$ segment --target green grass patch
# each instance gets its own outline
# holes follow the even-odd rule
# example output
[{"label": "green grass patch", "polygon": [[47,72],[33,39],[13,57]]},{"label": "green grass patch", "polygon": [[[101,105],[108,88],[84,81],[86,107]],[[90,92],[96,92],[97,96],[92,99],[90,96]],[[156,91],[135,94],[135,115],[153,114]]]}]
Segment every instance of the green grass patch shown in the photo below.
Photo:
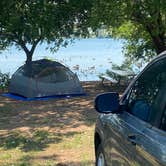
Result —
[{"label": "green grass patch", "polygon": [[[93,149],[93,139],[94,135],[93,130],[89,130],[91,131],[85,132],[76,133],[74,134],[69,136],[65,136],[63,137],[63,141],[62,141],[56,145],[56,148],[66,150],[75,150],[79,149],[84,151],[84,149],[88,149]],[[89,153],[90,152],[86,153],[87,151],[85,150],[85,153],[82,153],[81,155],[83,158],[82,159],[88,160],[89,156],[88,158]]]},{"label": "green grass patch", "polygon": [[31,135],[30,135],[26,133],[21,133],[20,131],[16,131],[12,132],[7,136],[3,138],[0,139],[1,145],[4,149],[8,149],[17,148],[22,149],[24,151],[38,151],[42,150],[42,149],[47,147],[47,144],[51,142],[52,140],[51,134],[47,131],[41,130],[37,130]]},{"label": "green grass patch", "polygon": [[[22,133],[18,131],[12,132],[5,138],[3,138],[3,142],[1,142],[0,155],[0,165],[7,166],[54,166],[58,163],[58,159],[57,157],[59,154],[58,152],[62,151],[60,150],[69,151],[76,151],[76,155],[81,157],[80,158],[80,162],[78,164],[81,166],[90,166],[94,164],[93,161],[93,155],[91,152],[93,149],[93,128],[92,130],[84,132],[71,132],[63,134],[53,133],[49,133],[48,131],[42,130],[37,130],[33,132],[31,136],[30,135],[26,133]],[[48,157],[47,156],[53,156],[50,152],[51,150],[54,154],[57,151],[57,156],[53,157]],[[68,156],[66,156],[69,157],[68,162],[69,161],[73,159]],[[45,156],[45,152],[46,153],[46,158],[42,156]],[[72,162],[77,165],[77,161],[76,163]]]}]

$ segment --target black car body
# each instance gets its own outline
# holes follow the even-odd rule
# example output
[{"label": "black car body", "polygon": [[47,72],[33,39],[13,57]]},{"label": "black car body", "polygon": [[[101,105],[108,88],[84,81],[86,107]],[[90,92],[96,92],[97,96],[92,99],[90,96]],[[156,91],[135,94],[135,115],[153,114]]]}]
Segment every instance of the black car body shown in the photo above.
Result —
[{"label": "black car body", "polygon": [[95,133],[95,145],[96,165],[99,166],[145,166],[153,166],[166,165],[166,51],[165,51],[146,66],[144,70],[133,80],[124,93],[120,99],[118,94],[113,92],[102,94],[96,97],[95,104],[96,109],[100,114],[96,124]]}]

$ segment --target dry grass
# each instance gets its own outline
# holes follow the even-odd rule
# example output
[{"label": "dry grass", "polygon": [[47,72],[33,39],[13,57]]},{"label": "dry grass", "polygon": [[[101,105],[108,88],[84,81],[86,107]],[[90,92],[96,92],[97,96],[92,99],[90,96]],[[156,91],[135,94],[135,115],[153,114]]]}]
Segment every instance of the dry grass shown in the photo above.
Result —
[{"label": "dry grass", "polygon": [[0,96],[0,165],[7,166],[57,166],[90,166],[94,165],[94,158],[93,135],[97,113],[94,111],[93,104],[96,95],[103,92],[113,90],[112,88],[105,86],[106,87],[101,86],[96,82],[84,82],[83,84],[84,88],[88,95],[89,96],[66,99],[52,99],[48,101],[29,101],[31,102],[16,101],[6,98]]}]

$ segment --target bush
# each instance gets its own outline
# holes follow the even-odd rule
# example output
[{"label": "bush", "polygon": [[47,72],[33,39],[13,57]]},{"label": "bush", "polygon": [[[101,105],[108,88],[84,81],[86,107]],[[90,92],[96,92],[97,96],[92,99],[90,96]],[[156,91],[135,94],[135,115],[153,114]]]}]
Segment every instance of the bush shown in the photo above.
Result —
[{"label": "bush", "polygon": [[112,68],[110,70],[106,70],[105,74],[101,74],[100,73],[99,78],[102,79],[102,76],[105,75],[117,81],[117,84],[121,84],[123,85],[128,84],[135,75],[135,74],[132,68],[129,64],[125,63],[124,62],[121,66],[115,65],[117,64],[112,64]]},{"label": "bush", "polygon": [[4,91],[4,90],[8,89],[9,84],[10,80],[10,78],[9,73],[4,74],[0,72],[0,90]]}]

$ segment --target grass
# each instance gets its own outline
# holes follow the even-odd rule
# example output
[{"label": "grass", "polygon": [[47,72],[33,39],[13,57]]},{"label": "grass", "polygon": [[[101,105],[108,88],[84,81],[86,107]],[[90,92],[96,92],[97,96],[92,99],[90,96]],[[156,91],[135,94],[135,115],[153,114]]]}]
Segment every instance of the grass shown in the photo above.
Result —
[{"label": "grass", "polygon": [[[73,125],[74,127],[70,127],[68,130],[64,131],[67,126],[63,123],[59,123],[55,120],[56,125],[56,129],[58,128],[61,130],[58,132],[51,131],[48,127],[43,129],[42,130],[42,125],[46,126],[50,125],[53,119],[49,117],[44,117],[39,120],[36,116],[32,115],[30,111],[25,119],[29,119],[28,124],[32,125],[33,122],[35,127],[27,130],[21,130],[22,126],[27,125],[26,120],[24,120],[20,127],[18,127],[16,118],[20,116],[20,112],[14,108],[16,107],[9,104],[0,107],[0,122],[1,126],[0,135],[0,165],[7,166],[69,166],[90,166],[94,165],[93,139],[94,125],[94,118],[89,118],[85,119],[85,116],[81,117],[84,122],[85,120],[87,127],[84,125],[82,126],[86,128],[82,130],[78,129],[82,125]],[[69,122],[65,117],[63,121],[63,116],[56,116],[62,118],[62,122]],[[9,118],[11,122],[16,126],[11,126],[10,123],[6,123]],[[71,131],[77,126],[79,127],[74,131]],[[3,128],[6,130],[5,134],[3,134]],[[81,120],[80,116],[79,116],[78,120]],[[32,118],[29,118],[30,114]],[[39,123],[37,126],[37,121]],[[14,118],[14,121],[11,120]],[[76,119],[73,120],[76,121]]]},{"label": "grass", "polygon": [[[39,130],[41,131],[35,131],[32,135],[31,137],[24,133],[20,133],[17,131],[11,133],[7,138],[3,138],[3,142],[1,139],[0,158],[0,165],[9,166],[9,165],[16,166],[51,166],[58,165],[58,161],[59,162],[56,155],[52,155],[52,153],[57,152],[61,156],[65,155],[66,157],[68,152],[69,153],[71,158],[71,163],[69,161],[67,165],[72,165],[89,166],[93,165],[93,156],[89,150],[89,149],[93,149],[93,128],[92,130],[84,132],[68,134],[69,135],[58,135],[50,133],[47,131]],[[61,141],[55,143],[55,142],[59,136],[61,139]],[[77,153],[72,153],[72,152],[76,152]],[[74,160],[73,162],[72,160],[73,158]]]},{"label": "grass", "polygon": [[21,133],[18,131],[10,132],[10,133],[7,137],[1,138],[1,145],[4,149],[8,150],[6,149],[18,148],[23,150],[24,151],[32,151],[41,150],[46,147],[47,143],[50,142],[51,142],[51,138],[50,134],[46,131],[42,130],[38,130],[34,132],[33,131],[32,135],[28,135],[27,133]]},{"label": "grass", "polygon": [[5,166],[94,166],[94,146],[93,142],[94,136],[94,128],[97,114],[94,110],[94,99],[97,94],[102,93],[108,90],[106,86],[104,88],[99,86],[97,88],[96,85],[93,81],[92,83],[84,83],[84,88],[88,95],[84,97],[59,100],[37,101],[24,102],[11,100],[0,96],[0,165]]}]

